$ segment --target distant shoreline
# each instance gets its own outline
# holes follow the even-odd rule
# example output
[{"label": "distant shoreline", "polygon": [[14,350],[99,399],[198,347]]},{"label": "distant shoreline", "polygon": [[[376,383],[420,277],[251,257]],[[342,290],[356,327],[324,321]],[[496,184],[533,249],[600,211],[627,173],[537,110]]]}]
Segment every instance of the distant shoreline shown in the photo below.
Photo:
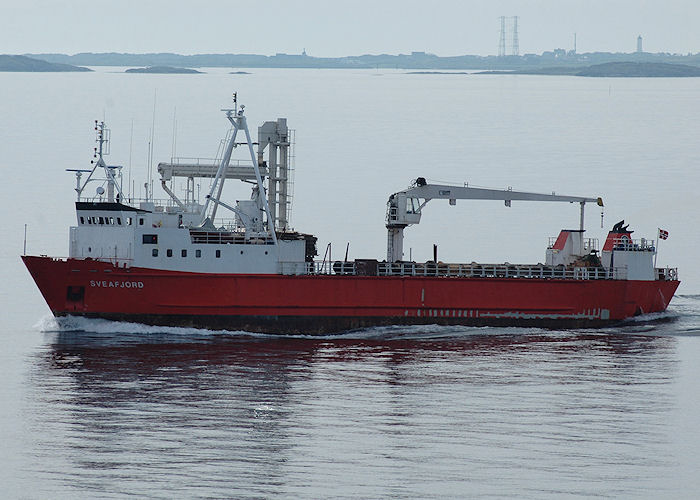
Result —
[{"label": "distant shoreline", "polygon": [[467,75],[472,73],[460,71],[410,71],[405,74],[422,75],[434,75],[438,74],[451,75]]},{"label": "distant shoreline", "polygon": [[443,71],[466,70],[529,70],[545,68],[576,68],[613,62],[657,63],[680,64],[700,67],[700,53],[686,55],[662,53],[615,53],[599,52],[582,54],[557,49],[539,54],[527,54],[520,56],[480,56],[476,55],[440,56],[424,52],[412,52],[408,54],[369,54],[332,58],[316,57],[303,54],[287,54],[279,53],[271,56],[252,54],[205,54],[185,55],[170,53],[140,54],[118,53],[81,53],[72,55],[60,54],[23,54],[27,57],[52,63],[85,66],[140,67],[165,66],[183,68],[222,67],[235,69],[250,68],[281,68],[358,69],[391,69]]},{"label": "distant shoreline", "polygon": [[[73,56],[58,54],[37,55],[32,57],[16,55],[0,55],[0,72],[88,72],[92,70],[84,66],[127,67],[126,73],[177,74],[197,74],[203,72],[193,68],[209,67],[238,68],[320,69],[385,69],[408,70],[407,74],[503,74],[548,75],[603,77],[700,77],[700,54],[682,56],[663,54],[573,54],[552,60],[546,52],[541,56],[463,56],[445,58],[423,53],[413,53],[409,55],[391,56],[387,55],[338,58],[316,58],[304,55],[286,55],[266,56],[223,54],[187,56],[172,54],[77,54]],[[593,59],[602,59],[598,64],[589,64]],[[230,74],[245,74],[249,72],[238,70]],[[611,56],[620,58],[611,61]]]},{"label": "distant shoreline", "polygon": [[484,71],[473,73],[477,75],[502,74],[539,75],[566,76],[601,77],[643,77],[647,78],[660,77],[700,77],[700,67],[678,64],[656,63],[613,62],[603,64],[581,67],[569,68],[555,67],[524,70],[494,71]]}]

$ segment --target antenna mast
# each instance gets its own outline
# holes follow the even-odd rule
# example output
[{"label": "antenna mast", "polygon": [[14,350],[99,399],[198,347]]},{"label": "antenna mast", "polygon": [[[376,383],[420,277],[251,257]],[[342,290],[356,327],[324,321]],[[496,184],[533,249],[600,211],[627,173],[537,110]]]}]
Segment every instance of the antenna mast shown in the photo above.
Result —
[{"label": "antenna mast", "polygon": [[[104,121],[95,120],[96,141],[98,145],[93,151],[92,170],[74,169],[65,169],[68,171],[75,172],[76,178],[76,184],[77,200],[80,201],[82,193],[88,183],[92,180],[101,180],[107,182],[107,190],[108,202],[112,203],[115,202],[115,188],[117,192],[116,202],[120,202],[124,195],[121,186],[116,180],[115,170],[121,171],[122,166],[113,165],[111,166],[106,164],[103,157],[109,154],[110,130],[106,128]],[[93,179],[95,172],[100,167],[104,169],[105,175],[105,179]],[[89,176],[82,185],[80,184],[82,173],[89,172]],[[98,191],[98,194],[103,194]]]}]

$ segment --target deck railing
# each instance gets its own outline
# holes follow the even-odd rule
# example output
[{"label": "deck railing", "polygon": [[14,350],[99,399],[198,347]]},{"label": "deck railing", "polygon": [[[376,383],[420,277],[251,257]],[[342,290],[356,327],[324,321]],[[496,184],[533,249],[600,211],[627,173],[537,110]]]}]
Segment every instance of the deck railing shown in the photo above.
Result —
[{"label": "deck railing", "polygon": [[[548,279],[591,280],[627,280],[627,268],[579,267],[548,266],[542,265],[480,264],[475,263],[467,264],[398,263],[376,262],[376,270],[373,274],[370,266],[357,266],[355,261],[342,262],[316,261],[312,262],[280,262],[280,273],[284,275],[398,276],[428,276],[451,277]],[[678,268],[654,268],[655,279],[661,281],[678,281]],[[131,267],[135,259],[119,257],[117,258],[104,256],[93,260],[112,263],[116,267]],[[80,257],[53,257],[54,261]]]},{"label": "deck railing", "polygon": [[[589,253],[593,251],[599,251],[599,240],[596,238],[585,238],[582,240],[583,246],[583,253],[585,254]],[[549,237],[547,249],[552,249],[558,238],[559,237]]]},{"label": "deck railing", "polygon": [[190,236],[192,244],[252,244],[256,245],[265,244],[272,244],[275,242],[270,238],[259,236],[247,238],[245,233],[225,231],[220,231],[216,230],[212,231],[190,228]]},{"label": "deck railing", "polygon": [[677,268],[670,268],[655,268],[655,275],[657,280],[668,281],[673,281],[678,280],[678,273]]},{"label": "deck railing", "polygon": [[637,251],[644,251],[651,252],[655,251],[655,243],[653,240],[642,238],[633,240],[627,237],[613,238],[614,250]]},{"label": "deck railing", "polygon": [[[406,262],[394,263],[367,261],[332,262],[322,261],[300,263],[296,262],[280,262],[280,274],[344,275],[349,276],[406,276],[496,278],[594,280],[592,279],[622,280],[627,278],[627,268],[545,266],[541,265],[485,264],[472,263],[468,264],[418,263]],[[672,279],[673,271],[661,269],[667,277],[658,279]]]}]

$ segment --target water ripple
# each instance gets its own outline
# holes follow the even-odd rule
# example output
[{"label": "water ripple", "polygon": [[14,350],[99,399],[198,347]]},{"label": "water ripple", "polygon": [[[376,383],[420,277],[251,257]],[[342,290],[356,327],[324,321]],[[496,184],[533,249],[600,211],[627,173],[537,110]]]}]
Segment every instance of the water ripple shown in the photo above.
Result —
[{"label": "water ripple", "polygon": [[578,496],[626,497],[655,487],[654,478],[678,465],[668,446],[667,422],[678,406],[670,388],[677,378],[677,328],[687,328],[683,313],[669,322],[654,317],[615,329],[569,332],[540,330],[449,327],[382,328],[353,335],[316,338],[277,338],[234,332],[185,331],[88,320],[67,325],[42,325],[48,341],[35,358],[29,378],[26,425],[31,429],[32,471],[48,496],[56,486],[63,492],[103,497],[144,496],[159,498],[186,496],[254,498],[265,497],[435,497],[472,495],[532,498]]}]

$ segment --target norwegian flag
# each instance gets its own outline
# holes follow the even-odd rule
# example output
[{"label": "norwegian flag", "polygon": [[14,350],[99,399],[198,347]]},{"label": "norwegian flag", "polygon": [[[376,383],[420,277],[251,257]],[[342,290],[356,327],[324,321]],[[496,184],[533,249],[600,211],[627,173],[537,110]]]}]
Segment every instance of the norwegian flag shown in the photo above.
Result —
[{"label": "norwegian flag", "polygon": [[669,234],[669,232],[665,230],[659,228],[658,238],[665,240],[668,238]]}]

